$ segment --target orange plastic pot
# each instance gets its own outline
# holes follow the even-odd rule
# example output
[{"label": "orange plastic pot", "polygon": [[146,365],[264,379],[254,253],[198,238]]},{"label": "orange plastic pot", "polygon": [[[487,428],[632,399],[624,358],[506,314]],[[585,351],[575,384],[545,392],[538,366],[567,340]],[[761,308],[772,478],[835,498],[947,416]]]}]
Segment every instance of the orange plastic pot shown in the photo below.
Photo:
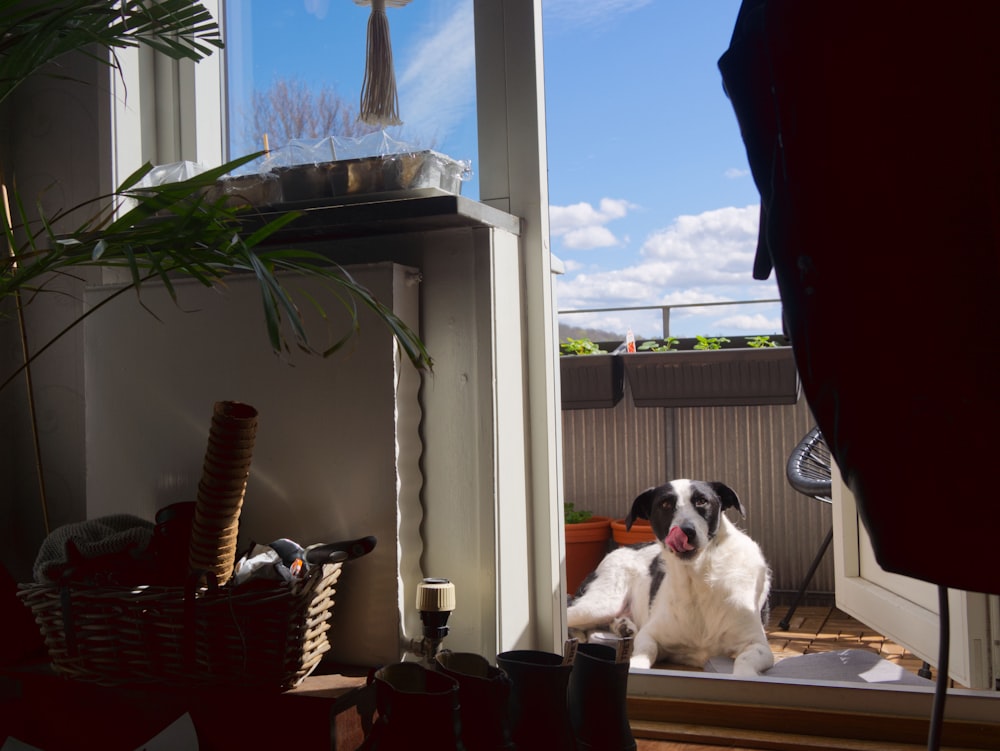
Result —
[{"label": "orange plastic pot", "polygon": [[607,552],[611,535],[610,518],[601,516],[592,516],[588,521],[565,525],[567,593],[571,595],[575,594],[583,581],[597,566]]},{"label": "orange plastic pot", "polygon": [[654,541],[655,537],[650,524],[648,520],[643,519],[639,519],[633,522],[631,529],[626,529],[625,519],[616,519],[611,522],[612,536],[616,546],[621,546]]}]

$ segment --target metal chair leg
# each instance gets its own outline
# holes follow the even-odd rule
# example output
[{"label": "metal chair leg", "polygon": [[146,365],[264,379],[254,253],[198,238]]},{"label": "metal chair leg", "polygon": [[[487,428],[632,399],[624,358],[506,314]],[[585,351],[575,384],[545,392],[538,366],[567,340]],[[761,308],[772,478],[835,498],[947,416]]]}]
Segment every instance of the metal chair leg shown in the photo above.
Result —
[{"label": "metal chair leg", "polygon": [[779,627],[783,630],[787,631],[790,625],[790,621],[815,573],[825,553],[832,542],[833,536],[833,530],[831,528],[816,555],[786,615],[779,623]]}]

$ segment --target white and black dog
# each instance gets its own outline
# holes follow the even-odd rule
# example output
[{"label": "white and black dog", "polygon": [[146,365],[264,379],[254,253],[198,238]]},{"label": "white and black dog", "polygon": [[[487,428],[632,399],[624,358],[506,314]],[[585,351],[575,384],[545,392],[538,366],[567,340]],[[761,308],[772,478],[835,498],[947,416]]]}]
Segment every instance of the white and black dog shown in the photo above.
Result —
[{"label": "white and black dog", "polygon": [[649,519],[657,541],[619,548],[607,554],[595,571],[585,580],[567,609],[570,634],[584,639],[593,630],[609,630],[619,636],[635,635],[631,667],[648,668],[660,660],[701,667],[712,657],[733,657],[735,675],[757,675],[773,666],[773,658],[764,629],[770,585],[770,571],[757,544],[723,515],[725,510],[732,507],[745,516],[744,507],[734,491],[722,483],[681,479],[647,490],[636,498],[626,519],[627,528],[638,518]]}]

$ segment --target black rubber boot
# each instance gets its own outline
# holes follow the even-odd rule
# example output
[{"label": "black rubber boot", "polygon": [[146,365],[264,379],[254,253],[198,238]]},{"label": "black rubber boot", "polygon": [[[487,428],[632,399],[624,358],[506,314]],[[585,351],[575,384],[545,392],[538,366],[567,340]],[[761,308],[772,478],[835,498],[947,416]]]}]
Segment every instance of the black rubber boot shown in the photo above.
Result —
[{"label": "black rubber boot", "polygon": [[511,738],[508,705],[511,688],[511,681],[505,672],[499,668],[491,665],[485,657],[472,653],[441,652],[436,657],[438,669],[458,683],[461,708],[462,739],[467,751],[507,751],[515,748]]},{"label": "black rubber boot", "polygon": [[577,747],[567,708],[567,689],[573,665],[558,654],[532,650],[514,650],[497,655],[497,663],[510,677],[512,684],[509,706],[512,738],[517,751],[576,751]]},{"label": "black rubber boot", "polygon": [[374,683],[378,717],[358,751],[395,751],[399,749],[423,748],[448,751],[466,751],[460,737],[461,727],[458,683],[448,676],[413,662],[401,662],[386,666],[375,671],[369,681]]},{"label": "black rubber boot", "polygon": [[636,744],[629,725],[626,700],[629,663],[627,655],[619,662],[615,648],[599,644],[580,644],[577,651],[568,688],[568,704],[572,727],[575,734],[579,751],[635,751]]}]

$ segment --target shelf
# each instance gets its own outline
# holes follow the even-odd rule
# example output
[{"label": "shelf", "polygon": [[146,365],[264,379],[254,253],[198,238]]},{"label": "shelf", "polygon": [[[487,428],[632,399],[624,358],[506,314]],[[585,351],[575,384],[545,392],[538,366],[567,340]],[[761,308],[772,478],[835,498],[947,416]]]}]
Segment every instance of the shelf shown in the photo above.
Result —
[{"label": "shelf", "polygon": [[313,202],[289,203],[248,214],[248,226],[252,229],[290,210],[302,211],[303,215],[269,238],[266,244],[361,238],[455,228],[496,228],[515,235],[520,234],[520,218],[468,198],[429,188],[397,193],[372,194]]}]

